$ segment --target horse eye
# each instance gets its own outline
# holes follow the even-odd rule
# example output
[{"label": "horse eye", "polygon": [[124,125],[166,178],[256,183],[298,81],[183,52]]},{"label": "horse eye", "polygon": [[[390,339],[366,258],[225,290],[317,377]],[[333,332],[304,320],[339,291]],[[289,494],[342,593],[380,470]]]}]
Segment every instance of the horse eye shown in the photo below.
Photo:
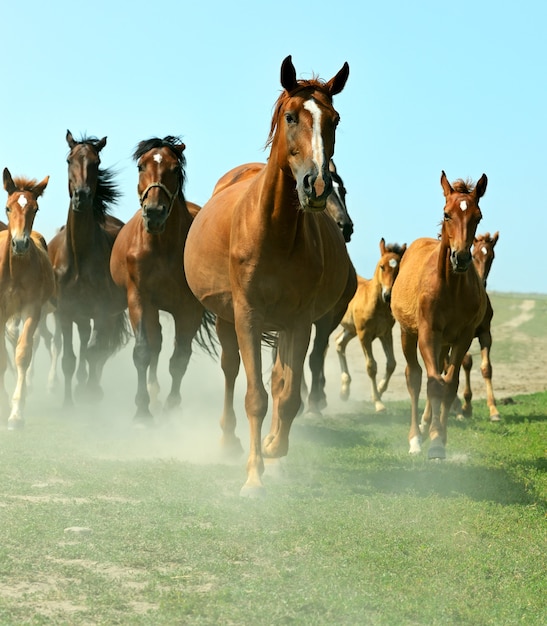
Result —
[{"label": "horse eye", "polygon": [[445,221],[449,221],[451,220],[451,216],[447,213],[445,211],[444,216]]},{"label": "horse eye", "polygon": [[7,205],[5,209],[6,211],[6,213],[10,213],[11,210]]},{"label": "horse eye", "polygon": [[290,113],[285,113],[285,118],[288,124],[292,124],[296,123],[296,119],[294,115]]}]

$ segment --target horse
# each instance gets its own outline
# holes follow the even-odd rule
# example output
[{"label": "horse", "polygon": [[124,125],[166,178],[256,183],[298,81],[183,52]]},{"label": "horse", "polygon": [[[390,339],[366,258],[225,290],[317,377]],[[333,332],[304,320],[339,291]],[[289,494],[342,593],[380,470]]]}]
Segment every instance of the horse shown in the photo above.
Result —
[{"label": "horse", "polygon": [[[184,256],[185,271],[190,288],[205,307],[216,315],[216,327],[222,350],[221,364],[225,377],[225,402],[221,422],[223,448],[241,452],[241,443],[235,434],[236,418],[233,409],[233,392],[241,357],[247,377],[245,406],[250,428],[250,449],[247,465],[247,479],[240,492],[242,496],[255,497],[263,495],[264,456],[278,458],[287,454],[291,424],[301,404],[300,389],[304,362],[310,339],[312,324],[331,310],[343,295],[348,281],[357,280],[341,233],[335,222],[325,211],[327,200],[332,191],[332,178],[328,165],[334,151],[335,131],[340,117],[332,105],[333,97],[342,91],[350,74],[347,62],[330,81],[298,79],[289,55],[281,64],[281,83],[283,90],[275,105],[267,144],[271,150],[266,165],[254,176],[235,182],[212,196],[196,216],[188,234]],[[278,346],[271,382],[273,402],[272,422],[269,434],[261,443],[262,424],[268,408],[268,394],[263,384],[261,347],[263,332],[278,332]]]},{"label": "horse", "polygon": [[100,381],[105,361],[128,341],[129,333],[127,321],[125,293],[113,281],[110,274],[110,258],[112,247],[123,223],[109,214],[111,208],[119,199],[120,191],[114,182],[114,170],[101,168],[100,154],[108,138],[82,137],[78,142],[68,130],[65,138],[69,147],[68,162],[68,185],[70,200],[66,224],[50,241],[48,248],[56,279],[55,315],[57,334],[62,333],[62,369],[64,376],[64,407],[73,406],[72,382],[76,366],[76,358],[73,347],[73,323],[79,329],[80,351],[77,375],[78,387],[88,401],[99,401],[103,395]]},{"label": "horse", "polygon": [[[341,398],[345,400],[349,399],[351,378],[346,357],[346,349],[348,342],[358,335],[365,357],[367,374],[371,380],[372,396],[376,412],[383,412],[387,409],[380,399],[386,390],[396,366],[393,345],[392,331],[395,321],[391,312],[390,304],[392,288],[399,272],[400,264],[407,246],[395,244],[386,245],[384,237],[379,242],[380,256],[372,280],[358,276],[358,288],[341,321],[342,331],[334,338],[341,369]],[[386,369],[383,379],[377,385],[377,363],[373,355],[372,345],[375,338],[379,338],[386,357]]]},{"label": "horse", "polygon": [[[192,353],[192,343],[195,337],[200,341],[199,331],[204,330],[208,333],[209,318],[203,307],[190,290],[187,283],[182,262],[186,238],[194,215],[200,210],[199,206],[186,200],[183,192],[186,160],[183,152],[186,146],[177,136],[142,140],[137,146],[133,156],[138,165],[138,192],[140,208],[121,230],[113,246],[110,269],[115,284],[127,294],[129,316],[135,337],[133,359],[137,372],[136,412],[134,420],[137,425],[148,425],[153,418],[150,408],[150,393],[158,394],[157,366],[162,342],[162,336],[159,310],[169,312],[175,321],[175,344],[169,368],[173,383],[164,407],[167,412],[181,404],[180,386]],[[202,346],[209,349],[203,339]]]},{"label": "horse", "polygon": [[[419,238],[408,247],[402,259],[398,278],[393,286],[391,304],[392,312],[401,329],[402,348],[407,364],[405,372],[411,403],[411,424],[409,434],[410,454],[421,452],[421,432],[425,432],[429,421],[423,419],[418,425],[418,404],[422,373],[417,356],[418,345],[427,371],[427,398],[431,408],[429,427],[430,445],[427,458],[443,460],[446,456],[447,426],[448,413],[457,392],[461,363],[486,312],[486,291],[472,260],[471,250],[478,225],[482,217],[479,201],[486,191],[487,178],[484,173],[475,185],[468,181],[458,180],[451,186],[443,170],[441,177],[441,184],[445,198],[444,215],[439,239]],[[448,358],[447,369],[443,375],[444,359]]]},{"label": "horse", "polygon": [[[475,336],[479,341],[481,352],[481,373],[485,383],[487,398],[487,405],[489,409],[489,418],[491,422],[499,422],[501,418],[496,403],[492,383],[492,366],[490,358],[490,352],[492,344],[491,323],[493,316],[493,308],[487,292],[486,297],[487,301],[485,315],[476,330]],[[473,260],[476,270],[486,289],[487,279],[495,256],[494,248],[499,238],[499,231],[492,236],[488,233],[475,237],[473,247]],[[457,397],[454,401],[458,415],[469,418],[472,414],[472,392],[470,378],[473,362],[472,355],[468,352],[461,363],[465,376],[465,384],[463,394],[464,401],[461,407]]]},{"label": "horse", "polygon": [[[348,280],[345,297],[340,300],[335,308],[322,318],[314,322],[315,331],[312,348],[309,357],[309,365],[312,377],[309,393],[304,377],[302,384],[303,397],[307,395],[307,410],[309,414],[320,415],[322,410],[327,404],[325,388],[324,362],[330,335],[337,327],[356,288],[356,284]],[[346,243],[350,242],[354,229],[353,222],[348,212],[345,200],[347,193],[344,183],[336,168],[334,161],[330,158],[329,165],[329,171],[331,175],[333,188],[327,200],[326,209],[329,215],[334,219],[341,231]],[[214,187],[213,195],[221,191],[228,186],[256,175],[259,171],[265,167],[264,163],[253,162],[238,166],[229,171],[220,178]],[[276,352],[276,346],[274,346],[274,360]]]},{"label": "horse", "polygon": [[4,412],[9,412],[7,424],[9,430],[21,428],[24,424],[23,412],[27,393],[26,375],[32,359],[33,338],[42,314],[42,308],[53,294],[55,285],[53,270],[47,254],[45,241],[42,235],[32,229],[35,217],[38,210],[38,200],[44,192],[50,179],[47,175],[41,182],[21,177],[13,178],[6,167],[3,172],[3,184],[8,196],[6,208],[8,220],[8,228],[0,232],[0,327],[4,330],[9,319],[13,317],[20,318],[23,324],[21,332],[18,337],[15,354],[16,384],[11,400],[11,412],[4,383],[4,377],[8,361],[5,340],[5,332],[1,332],[0,345],[0,404]]}]

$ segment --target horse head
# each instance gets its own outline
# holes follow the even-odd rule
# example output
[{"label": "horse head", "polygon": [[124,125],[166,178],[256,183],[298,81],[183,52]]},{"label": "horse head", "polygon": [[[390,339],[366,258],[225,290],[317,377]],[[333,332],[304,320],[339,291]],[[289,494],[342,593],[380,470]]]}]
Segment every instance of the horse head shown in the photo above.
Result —
[{"label": "horse head", "polygon": [[377,265],[377,279],[381,287],[382,300],[388,305],[391,300],[391,294],[394,282],[399,272],[400,264],[401,259],[407,247],[406,243],[401,246],[397,244],[390,244],[386,245],[383,237],[379,243],[381,257]]},{"label": "horse head", "polygon": [[76,141],[70,131],[67,129],[66,140],[70,149],[67,159],[68,167],[68,183],[71,206],[74,211],[81,212],[93,209],[93,203],[97,190],[100,174],[100,152],[106,144],[107,138],[98,139],[94,138],[84,138],[80,141]]},{"label": "horse head", "polygon": [[492,236],[488,233],[474,237],[473,250],[473,261],[478,274],[483,281],[485,287],[486,287],[486,283],[495,255],[494,249],[499,237],[499,231]]},{"label": "horse head", "polygon": [[44,192],[48,184],[49,176],[45,177],[41,182],[23,178],[13,178],[6,167],[3,172],[3,180],[4,188],[8,194],[8,198],[6,206],[6,211],[11,242],[11,250],[14,255],[22,255],[29,251],[33,225],[38,206],[37,200]]},{"label": "horse head", "polygon": [[139,177],[138,182],[138,192],[144,226],[147,232],[151,234],[161,234],[164,230],[175,201],[182,193],[184,178],[184,172],[185,158],[183,154],[186,145],[175,137],[169,136],[162,139],[154,138],[139,143],[135,152],[134,157],[138,164]]},{"label": "horse head", "polygon": [[295,180],[300,205],[302,209],[312,211],[324,211],[328,197],[332,191],[332,178],[329,169],[329,162],[334,153],[335,131],[340,118],[332,104],[332,97],[343,90],[349,74],[349,67],[346,62],[341,70],[326,83],[316,79],[306,80],[298,80],[290,55],[282,62],[281,73],[281,83],[284,89],[276,104],[268,143],[273,147],[269,157],[277,161],[280,168]]},{"label": "horse head", "polygon": [[487,178],[484,173],[475,185],[462,180],[454,181],[453,186],[449,183],[444,171],[442,171],[441,182],[446,202],[444,209],[444,218],[442,223],[441,240],[449,250],[449,257],[451,266],[454,272],[459,273],[467,271],[472,261],[471,247],[472,247],[477,227],[482,217],[481,211],[479,207],[479,200],[484,195],[487,184]]},{"label": "horse head", "polygon": [[347,210],[346,201],[346,196],[347,192],[342,179],[338,173],[335,165],[332,159],[329,162],[329,170],[332,181],[332,191],[328,198],[326,207],[328,212],[336,222],[342,233],[346,243],[350,241],[354,230],[354,226]]}]

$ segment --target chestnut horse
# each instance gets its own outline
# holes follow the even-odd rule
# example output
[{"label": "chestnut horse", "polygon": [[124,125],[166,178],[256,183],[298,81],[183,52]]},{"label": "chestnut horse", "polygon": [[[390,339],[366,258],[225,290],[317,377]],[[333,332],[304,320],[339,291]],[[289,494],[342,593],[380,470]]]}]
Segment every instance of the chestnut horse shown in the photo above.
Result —
[{"label": "chestnut horse", "polygon": [[[341,398],[345,400],[349,399],[351,378],[348,368],[346,356],[346,349],[348,342],[358,335],[365,357],[367,374],[371,380],[372,396],[376,412],[382,412],[387,410],[381,400],[382,395],[386,390],[397,363],[394,354],[392,330],[395,322],[390,308],[391,292],[399,271],[401,261],[407,245],[390,244],[386,246],[384,237],[380,241],[380,257],[372,279],[366,279],[359,276],[357,290],[341,322],[342,330],[335,339],[335,343],[342,373],[341,378]],[[379,338],[386,357],[386,369],[383,379],[377,385],[377,363],[373,355],[372,345],[375,338]]]},{"label": "chestnut horse", "polygon": [[78,327],[80,342],[80,354],[77,379],[90,401],[102,398],[100,379],[106,359],[126,343],[128,336],[125,293],[113,283],[110,273],[110,256],[113,244],[123,222],[107,214],[112,204],[116,203],[120,195],[113,179],[113,170],[100,168],[100,153],[106,144],[106,137],[100,139],[84,137],[77,142],[68,130],[66,139],[70,149],[68,157],[68,182],[70,201],[66,225],[53,237],[48,247],[56,278],[56,324],[62,335],[62,368],[65,380],[64,406],[73,405],[72,380],[77,365],[73,347],[73,323]]},{"label": "chestnut horse", "polygon": [[[331,310],[343,295],[348,281],[355,280],[355,273],[338,226],[325,210],[328,197],[332,191],[332,178],[328,165],[334,151],[335,132],[339,117],[332,104],[332,97],[342,91],[349,73],[348,63],[327,83],[318,79],[298,80],[290,55],[281,65],[281,84],[284,89],[276,103],[268,142],[270,153],[267,163],[255,176],[235,182],[212,196],[195,218],[187,239],[184,257],[186,275],[191,289],[206,308],[217,314],[217,331],[222,349],[221,365],[225,375],[225,409],[221,419],[224,446],[238,451],[242,447],[235,433],[236,420],[231,405],[241,354],[247,378],[245,405],[250,427],[250,452],[247,464],[247,480],[241,491],[242,496],[262,495],[263,455],[277,458],[287,454],[291,424],[301,404],[300,389],[304,362],[310,338],[312,324]],[[279,332],[278,350],[272,373],[271,389],[273,398],[272,424],[269,435],[261,443],[261,429],[268,405],[268,395],[263,383],[261,344],[263,332]]]},{"label": "chestnut horse", "polygon": [[[140,142],[133,155],[138,164],[138,192],[140,208],[121,230],[113,247],[110,268],[115,283],[127,293],[129,315],[135,336],[133,359],[137,370],[136,421],[144,425],[151,421],[150,402],[150,390],[155,395],[159,391],[157,368],[162,341],[159,310],[166,311],[173,316],[175,327],[175,344],[169,368],[173,383],[165,405],[166,411],[175,407],[181,403],[180,386],[191,356],[193,339],[196,337],[203,347],[208,348],[198,332],[200,328],[208,331],[208,318],[203,307],[190,290],[187,283],[182,262],[186,237],[194,216],[200,207],[185,200],[183,191],[186,161],[183,152],[185,146],[178,137],[168,136],[162,139],[154,138]],[[209,260],[202,258],[206,266]]]},{"label": "chestnut horse", "polygon": [[[489,409],[490,421],[499,422],[501,418],[495,400],[492,383],[492,366],[490,358],[490,352],[492,344],[491,323],[493,316],[493,310],[489,296],[486,294],[487,302],[486,311],[483,319],[476,330],[475,337],[478,338],[481,352],[481,373],[485,383],[487,396],[487,405]],[[486,288],[487,278],[495,256],[494,249],[499,237],[499,231],[492,236],[488,233],[476,237],[473,246],[473,261],[478,274]],[[466,418],[472,415],[472,392],[470,378],[473,362],[471,354],[467,353],[463,360],[462,365],[465,376],[465,385],[463,395],[464,401],[461,407],[457,406],[457,411]]]},{"label": "chestnut horse", "polygon": [[33,338],[41,317],[43,306],[54,293],[54,274],[48,257],[44,238],[32,229],[38,206],[37,200],[43,193],[48,183],[49,177],[44,178],[41,182],[24,178],[13,179],[7,167],[3,172],[3,185],[8,194],[6,209],[8,220],[8,229],[0,232],[0,329],[0,402],[2,411],[9,412],[7,395],[4,384],[4,376],[7,366],[7,356],[4,330],[9,319],[15,317],[21,320],[23,325],[17,340],[15,355],[15,362],[17,378],[15,389],[11,401],[11,411],[8,418],[8,429],[16,429],[22,427],[24,423],[23,411],[27,392],[26,375],[32,359]]},{"label": "chestnut horse", "polygon": [[[330,335],[337,327],[356,288],[356,283],[349,281],[346,287],[345,297],[339,300],[336,307],[320,319],[314,322],[315,331],[312,348],[309,357],[309,364],[312,375],[311,386],[308,394],[304,377],[302,387],[303,394],[307,396],[308,413],[320,415],[322,410],[327,404],[325,390],[324,362]],[[329,162],[329,169],[332,179],[332,191],[327,200],[326,209],[328,213],[336,222],[342,233],[346,243],[350,241],[353,233],[353,223],[348,213],[345,200],[347,192],[342,179],[338,173],[334,162],[331,158]],[[254,176],[265,167],[265,163],[250,163],[233,168],[220,178],[213,191],[213,195],[230,185]]]},{"label": "chestnut horse", "polygon": [[[478,224],[482,216],[478,203],[486,190],[487,178],[484,173],[475,185],[460,180],[450,185],[443,170],[441,177],[441,185],[446,199],[440,239],[421,238],[414,241],[405,252],[397,279],[392,290],[392,311],[401,328],[402,348],[407,362],[406,379],[411,401],[410,453],[421,452],[421,431],[425,430],[426,423],[418,424],[418,404],[422,372],[417,353],[418,345],[427,371],[427,396],[431,409],[429,458],[445,458],[448,413],[457,392],[461,364],[486,310],[486,292],[472,260],[471,249]],[[443,364],[448,356],[448,366],[443,376]]]}]

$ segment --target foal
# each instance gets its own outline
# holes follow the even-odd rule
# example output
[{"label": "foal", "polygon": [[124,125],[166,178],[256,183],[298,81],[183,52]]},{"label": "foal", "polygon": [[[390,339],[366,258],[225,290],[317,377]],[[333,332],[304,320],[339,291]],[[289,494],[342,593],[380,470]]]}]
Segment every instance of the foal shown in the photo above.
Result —
[{"label": "foal", "polygon": [[3,172],[3,185],[8,194],[6,209],[8,220],[8,229],[0,232],[0,328],[2,329],[0,343],[0,402],[4,411],[8,412],[8,401],[4,383],[4,376],[7,365],[7,356],[4,330],[9,319],[15,316],[24,323],[17,340],[15,359],[17,380],[11,403],[11,409],[8,420],[8,429],[13,430],[22,427],[24,423],[23,412],[27,392],[26,375],[31,362],[33,349],[33,337],[41,318],[43,306],[54,293],[54,276],[52,267],[48,257],[44,237],[31,229],[39,206],[37,200],[43,193],[48,183],[49,177],[44,178],[41,182],[24,178],[13,179],[7,167]]},{"label": "foal", "polygon": [[[385,407],[381,400],[381,396],[387,388],[396,365],[393,347],[392,329],[395,321],[391,312],[390,304],[392,287],[398,274],[401,260],[406,249],[406,245],[391,244],[387,246],[383,237],[380,241],[381,256],[372,279],[366,279],[359,276],[357,290],[341,322],[342,330],[335,339],[336,347],[342,372],[341,379],[341,398],[345,400],[349,399],[351,378],[348,368],[346,356],[346,349],[348,342],[358,335],[365,356],[367,372],[372,384],[372,397],[376,412],[385,412]],[[372,344],[376,337],[380,339],[386,358],[386,369],[384,377],[377,386],[377,364],[373,355]]]}]

